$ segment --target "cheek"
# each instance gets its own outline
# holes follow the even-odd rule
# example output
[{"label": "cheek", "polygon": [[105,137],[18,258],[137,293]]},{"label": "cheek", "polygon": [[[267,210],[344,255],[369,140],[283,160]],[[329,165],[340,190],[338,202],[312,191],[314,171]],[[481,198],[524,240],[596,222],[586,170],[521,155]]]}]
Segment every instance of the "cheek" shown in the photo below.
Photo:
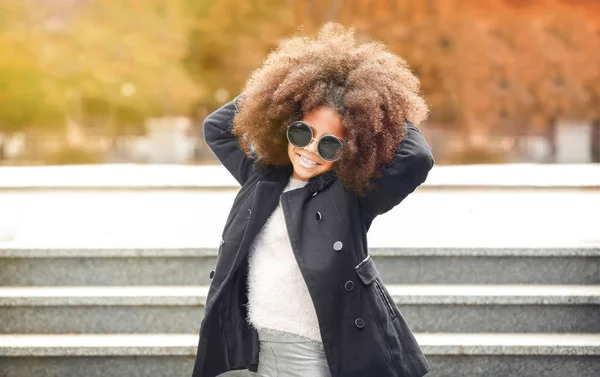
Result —
[{"label": "cheek", "polygon": [[333,169],[335,163],[333,162],[326,162],[322,164],[322,171],[328,171]]}]

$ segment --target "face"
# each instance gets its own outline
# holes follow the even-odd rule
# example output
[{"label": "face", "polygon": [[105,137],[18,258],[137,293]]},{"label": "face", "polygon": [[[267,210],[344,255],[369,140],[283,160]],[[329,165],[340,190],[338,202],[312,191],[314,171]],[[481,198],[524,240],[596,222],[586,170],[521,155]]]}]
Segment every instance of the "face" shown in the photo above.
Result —
[{"label": "face", "polygon": [[[335,162],[329,162],[322,159],[317,152],[317,140],[323,136],[328,134],[337,136],[343,142],[343,127],[341,118],[335,111],[325,107],[320,107],[307,114],[301,120],[312,126],[314,140],[308,145],[302,148],[296,147],[288,142],[288,155],[293,166],[293,177],[297,179],[307,181],[311,178],[333,169]],[[314,162],[314,164],[303,161],[302,157],[310,161]]]}]

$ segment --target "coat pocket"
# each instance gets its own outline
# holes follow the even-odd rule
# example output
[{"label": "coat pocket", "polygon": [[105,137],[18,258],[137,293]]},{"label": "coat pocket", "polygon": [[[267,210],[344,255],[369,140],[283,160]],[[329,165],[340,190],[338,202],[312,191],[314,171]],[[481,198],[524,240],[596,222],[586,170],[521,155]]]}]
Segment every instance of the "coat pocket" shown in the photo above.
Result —
[{"label": "coat pocket", "polygon": [[386,305],[392,320],[396,318],[396,308],[395,304],[392,299],[386,292],[385,288],[381,282],[380,279],[376,279],[374,283],[378,291]]},{"label": "coat pocket", "polygon": [[395,304],[385,288],[380,278],[374,261],[368,256],[355,267],[356,272],[363,284],[367,286],[373,286],[377,296],[378,296],[385,307],[392,320],[396,318],[398,309],[395,306]]}]

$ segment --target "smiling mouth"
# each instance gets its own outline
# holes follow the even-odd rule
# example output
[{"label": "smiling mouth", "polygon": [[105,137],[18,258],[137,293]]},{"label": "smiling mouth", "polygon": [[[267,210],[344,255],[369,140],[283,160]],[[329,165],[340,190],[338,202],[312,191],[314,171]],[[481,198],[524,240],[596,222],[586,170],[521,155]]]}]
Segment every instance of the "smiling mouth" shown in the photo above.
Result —
[{"label": "smiling mouth", "polygon": [[316,162],[306,158],[303,156],[297,153],[297,155],[299,158],[303,166],[304,166],[307,168],[311,168],[317,166],[321,165],[320,164]]}]

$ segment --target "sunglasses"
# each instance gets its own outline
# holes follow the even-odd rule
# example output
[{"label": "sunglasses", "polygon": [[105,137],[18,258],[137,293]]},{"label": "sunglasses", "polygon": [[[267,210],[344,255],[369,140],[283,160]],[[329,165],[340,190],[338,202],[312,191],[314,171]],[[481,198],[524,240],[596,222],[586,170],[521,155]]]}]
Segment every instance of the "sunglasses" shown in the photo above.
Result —
[{"label": "sunglasses", "polygon": [[321,137],[318,140],[313,138],[313,130],[308,124],[302,121],[295,121],[288,126],[287,131],[287,140],[294,146],[300,148],[308,146],[313,140],[317,141],[317,153],[322,159],[329,162],[335,162],[338,158],[338,153],[343,145],[342,141],[334,135],[328,134]]}]

